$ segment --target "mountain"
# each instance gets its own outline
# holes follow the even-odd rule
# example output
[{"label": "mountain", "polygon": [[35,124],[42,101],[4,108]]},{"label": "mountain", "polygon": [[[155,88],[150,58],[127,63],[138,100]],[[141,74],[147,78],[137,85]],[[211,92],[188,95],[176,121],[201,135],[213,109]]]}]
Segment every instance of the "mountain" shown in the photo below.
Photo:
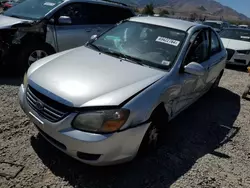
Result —
[{"label": "mountain", "polygon": [[189,13],[196,13],[199,15],[203,15],[207,17],[216,18],[222,18],[230,20],[250,21],[250,18],[249,18],[243,14],[239,13],[235,10],[227,6],[224,6],[218,2],[217,2],[213,0],[135,0],[139,7],[144,7],[146,4],[153,3],[156,8],[161,9],[166,9],[171,10],[174,12],[184,13],[185,15]]}]

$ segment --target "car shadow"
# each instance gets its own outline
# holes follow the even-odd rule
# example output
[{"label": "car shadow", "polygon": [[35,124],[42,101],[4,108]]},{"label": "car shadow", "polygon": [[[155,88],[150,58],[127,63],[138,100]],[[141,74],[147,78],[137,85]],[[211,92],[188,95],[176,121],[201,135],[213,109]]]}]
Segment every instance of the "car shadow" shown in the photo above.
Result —
[{"label": "car shadow", "polygon": [[1,77],[0,75],[0,86],[3,85],[19,86],[20,86],[22,82],[22,78],[18,77]]},{"label": "car shadow", "polygon": [[22,80],[22,75],[19,74],[21,73],[17,73],[15,69],[15,71],[8,69],[4,68],[1,66],[0,67],[0,85],[5,85],[20,86],[22,82],[23,78]]},{"label": "car shadow", "polygon": [[38,156],[49,169],[57,176],[64,178],[70,185],[80,187],[91,187],[95,185],[102,188],[109,187],[129,188],[138,187],[168,187],[174,183],[180,177],[190,170],[197,160],[207,154],[215,155],[216,157],[226,159],[230,158],[230,155],[216,151],[220,146],[230,141],[238,132],[239,128],[233,126],[240,110],[240,96],[224,88],[218,88],[203,97],[188,109],[183,112],[171,122],[162,135],[164,135],[160,140],[160,145],[156,152],[149,154],[142,158],[138,158],[129,163],[107,167],[93,167],[81,163],[64,154],[56,149],[40,136],[40,134],[31,138],[31,144]]},{"label": "car shadow", "polygon": [[245,66],[233,65],[228,64],[227,63],[226,68],[230,70],[235,70],[241,72],[247,73],[247,68]]}]

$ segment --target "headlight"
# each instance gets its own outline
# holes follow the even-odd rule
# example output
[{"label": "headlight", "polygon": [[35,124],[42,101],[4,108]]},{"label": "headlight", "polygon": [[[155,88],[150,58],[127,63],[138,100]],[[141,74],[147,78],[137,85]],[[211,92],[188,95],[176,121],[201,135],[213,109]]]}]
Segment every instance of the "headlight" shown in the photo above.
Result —
[{"label": "headlight", "polygon": [[26,88],[28,84],[28,80],[27,73],[25,73],[23,79],[23,84],[25,88]]},{"label": "headlight", "polygon": [[250,54],[250,50],[237,50],[238,53],[245,54]]},{"label": "headlight", "polygon": [[72,126],[75,128],[83,131],[96,132],[108,133],[113,132],[118,130],[124,125],[128,118],[129,114],[129,110],[125,109],[118,109],[116,110],[107,110],[99,111],[89,112],[78,114],[74,120],[73,121]]}]

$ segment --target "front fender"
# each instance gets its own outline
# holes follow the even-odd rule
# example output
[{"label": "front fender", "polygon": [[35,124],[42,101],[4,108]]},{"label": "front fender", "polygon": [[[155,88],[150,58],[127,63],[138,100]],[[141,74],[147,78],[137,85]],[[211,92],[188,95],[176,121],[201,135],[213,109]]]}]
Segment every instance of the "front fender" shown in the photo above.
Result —
[{"label": "front fender", "polygon": [[158,105],[162,104],[163,102],[166,111],[169,115],[171,119],[173,103],[178,95],[180,94],[181,90],[181,86],[170,81],[166,77],[161,79],[149,87],[129,101],[124,106],[124,108],[126,108],[130,110],[130,116],[123,128],[124,129],[128,128],[130,126],[135,126],[144,122],[146,122],[150,120],[151,115]]}]

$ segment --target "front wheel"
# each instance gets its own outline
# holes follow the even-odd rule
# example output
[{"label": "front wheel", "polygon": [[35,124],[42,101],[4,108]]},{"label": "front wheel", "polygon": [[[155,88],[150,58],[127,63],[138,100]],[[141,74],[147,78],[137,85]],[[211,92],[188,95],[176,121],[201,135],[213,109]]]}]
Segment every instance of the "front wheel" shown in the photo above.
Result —
[{"label": "front wheel", "polygon": [[138,156],[142,156],[150,152],[155,150],[157,147],[159,139],[160,129],[156,122],[152,122],[147,131],[143,139],[138,152]]},{"label": "front wheel", "polygon": [[29,65],[27,66],[31,66],[31,64],[32,64],[36,61],[45,57],[48,56],[48,52],[47,54],[46,50],[41,50],[42,49],[38,50],[34,50],[33,52],[31,52],[28,58],[27,64]]},{"label": "front wheel", "polygon": [[28,68],[36,61],[54,53],[55,53],[55,50],[47,44],[43,43],[39,43],[35,45],[31,44],[26,44],[22,49],[20,52],[18,60],[19,60],[18,65],[19,63],[20,70],[23,72],[27,71]]}]

